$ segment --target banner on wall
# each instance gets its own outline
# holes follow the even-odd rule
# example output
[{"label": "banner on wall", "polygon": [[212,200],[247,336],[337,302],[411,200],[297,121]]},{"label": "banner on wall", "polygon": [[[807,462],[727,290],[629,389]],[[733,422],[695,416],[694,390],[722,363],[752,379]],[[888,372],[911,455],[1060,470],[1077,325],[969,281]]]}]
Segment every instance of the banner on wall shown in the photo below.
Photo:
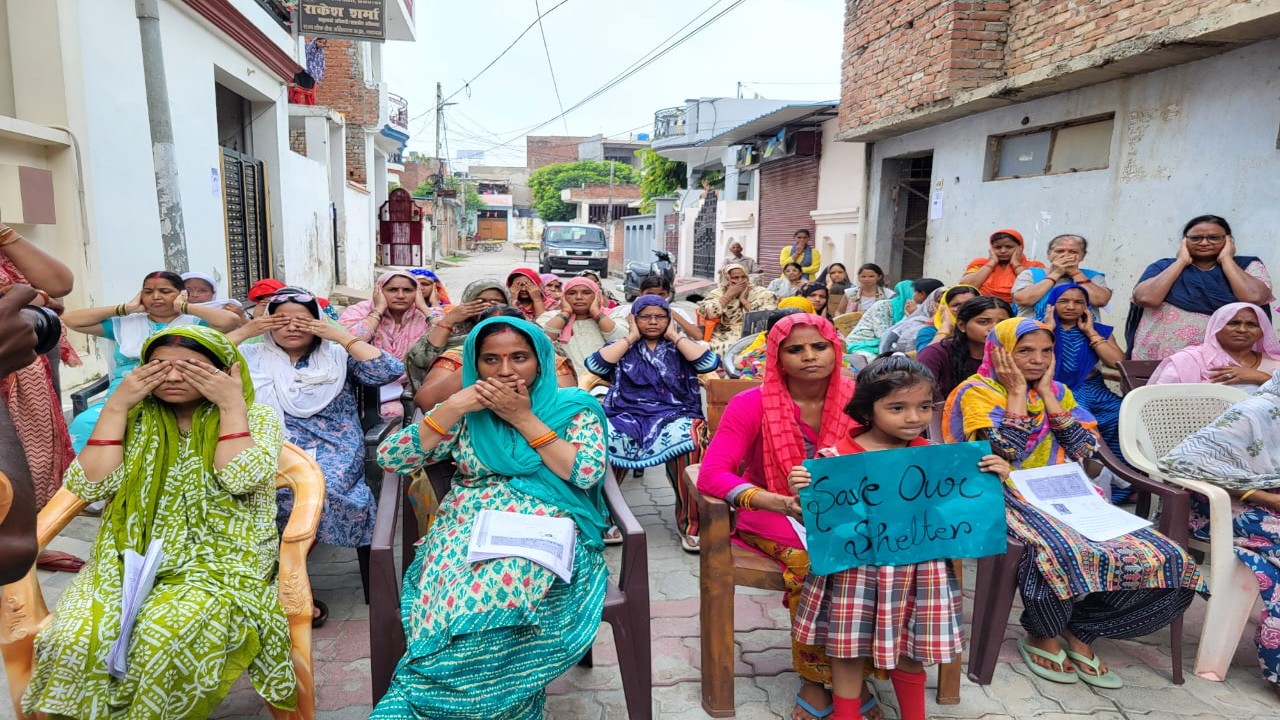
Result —
[{"label": "banner on wall", "polygon": [[998,476],[978,470],[978,460],[991,452],[988,442],[969,442],[871,452],[809,460],[803,464],[812,474],[812,483],[799,492],[812,571],[822,576],[859,566],[898,566],[936,559],[975,558],[1005,553],[1006,528],[1003,486]]},{"label": "banner on wall", "polygon": [[301,0],[298,4],[297,33],[307,36],[320,36],[370,42],[384,42],[386,37],[386,25],[385,0]]}]

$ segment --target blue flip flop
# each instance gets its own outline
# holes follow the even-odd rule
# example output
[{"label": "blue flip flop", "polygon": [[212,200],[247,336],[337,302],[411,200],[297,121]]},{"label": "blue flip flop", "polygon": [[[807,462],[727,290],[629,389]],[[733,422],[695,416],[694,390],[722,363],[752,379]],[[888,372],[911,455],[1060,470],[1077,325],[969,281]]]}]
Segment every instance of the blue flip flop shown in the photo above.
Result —
[{"label": "blue flip flop", "polygon": [[795,704],[803,710],[819,720],[830,717],[834,711],[834,704],[825,709],[820,711],[805,700],[798,694],[795,696]]},{"label": "blue flip flop", "polygon": [[[834,703],[825,710],[821,711],[814,707],[797,694],[795,701],[796,705],[806,712],[819,720],[830,717],[834,711]],[[872,695],[860,706],[860,713],[865,716],[869,711],[877,706],[878,702],[876,697]]]}]

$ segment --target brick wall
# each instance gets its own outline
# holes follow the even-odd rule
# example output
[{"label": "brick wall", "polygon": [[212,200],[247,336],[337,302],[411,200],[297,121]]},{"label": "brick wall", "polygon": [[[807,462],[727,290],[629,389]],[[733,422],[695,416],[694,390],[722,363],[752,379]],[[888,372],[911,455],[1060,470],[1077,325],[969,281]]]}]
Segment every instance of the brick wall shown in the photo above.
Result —
[{"label": "brick wall", "polygon": [[856,135],[867,126],[913,111],[929,111],[931,104],[947,104],[958,93],[1047,68],[1052,76],[1078,69],[1054,65],[1137,38],[1145,37],[1198,20],[1206,26],[1194,34],[1215,30],[1214,22],[1204,22],[1205,16],[1232,6],[1250,5],[1252,0],[1006,0],[998,2],[942,0],[847,0],[846,9],[839,130],[844,136]]},{"label": "brick wall", "polygon": [[591,138],[586,137],[564,136],[527,136],[526,141],[526,154],[527,166],[531,172],[547,165],[561,163],[569,163],[578,161],[578,145]]},{"label": "brick wall", "polygon": [[365,149],[367,141],[366,129],[377,125],[379,117],[379,88],[366,86],[362,50],[358,43],[328,38],[325,50],[326,70],[324,80],[316,86],[317,104],[332,108],[344,115],[348,180],[362,184],[367,182],[367,174]]}]

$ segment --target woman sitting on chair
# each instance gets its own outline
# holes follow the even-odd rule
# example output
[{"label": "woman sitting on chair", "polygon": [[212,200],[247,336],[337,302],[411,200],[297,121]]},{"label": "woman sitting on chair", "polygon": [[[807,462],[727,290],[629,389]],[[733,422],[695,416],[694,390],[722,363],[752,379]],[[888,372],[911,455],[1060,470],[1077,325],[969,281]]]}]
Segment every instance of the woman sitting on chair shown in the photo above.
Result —
[{"label": "woman sitting on chair", "polygon": [[[840,373],[840,338],[831,322],[808,313],[782,317],[767,334],[768,372],[761,387],[746,390],[731,399],[704,456],[697,481],[700,493],[722,499],[737,508],[734,542],[778,561],[786,587],[785,602],[794,619],[809,566],[809,556],[788,518],[801,519],[799,500],[790,492],[787,477],[789,470],[845,435],[853,423],[844,410],[853,393],[854,381]],[[792,642],[793,667],[803,678],[793,717],[816,718],[829,716],[831,672],[830,661],[821,647]],[[863,713],[869,712],[876,703],[865,690]]]},{"label": "woman sitting on chair", "polygon": [[[1232,528],[1236,557],[1256,575],[1264,609],[1254,639],[1264,677],[1280,696],[1280,425],[1275,421],[1280,412],[1280,370],[1253,396],[1234,405],[1215,421],[1191,436],[1160,461],[1160,466],[1172,475],[1201,481],[1224,488],[1232,498]],[[1193,537],[1209,542],[1209,509],[1204,497],[1193,493],[1190,527]]]},{"label": "woman sitting on chair", "polygon": [[609,342],[626,337],[628,329],[626,322],[616,321],[608,315],[604,296],[596,282],[584,277],[575,277],[564,283],[562,298],[558,309],[546,313],[536,321],[553,340],[558,351],[570,359],[576,372],[584,372],[586,359]]},{"label": "woman sitting on chair", "polygon": [[[402,362],[413,345],[428,332],[430,325],[442,312],[439,308],[431,307],[419,291],[416,277],[406,271],[393,271],[382,274],[376,281],[372,299],[359,302],[347,308],[340,317],[340,324],[353,335]],[[385,417],[399,417],[403,412],[398,391],[395,397],[382,403],[381,414]],[[395,382],[402,390],[408,383],[408,377],[402,376],[387,383]]]},{"label": "woman sitting on chair", "polygon": [[[388,353],[323,319],[316,297],[296,288],[286,288],[265,300],[265,312],[228,337],[238,344],[261,334],[264,342],[244,346],[242,351],[251,374],[258,400],[274,409],[283,419],[288,440],[313,456],[325,475],[325,506],[316,535],[317,542],[356,549],[363,576],[367,579],[369,550],[376,511],[375,498],[366,480],[364,436],[352,384],[379,387],[403,375],[403,364]],[[277,523],[283,528],[292,510],[292,494],[281,490]],[[313,624],[318,628],[328,618],[327,606],[316,599]]]},{"label": "woman sitting on chair", "polygon": [[699,314],[713,326],[708,338],[713,351],[721,356],[735,342],[742,337],[746,313],[777,308],[778,298],[769,290],[751,284],[747,270],[741,265],[730,263],[721,268],[719,284],[698,306]]},{"label": "woman sitting on chair", "polygon": [[[1197,591],[1207,591],[1197,567],[1177,544],[1149,528],[1103,542],[1092,541],[1070,527],[1041,513],[1008,488],[1005,495],[1009,534],[1026,545],[1017,578],[1024,609],[1021,620],[1028,637],[1018,643],[1025,664],[1035,675],[1058,684],[1082,681],[1097,688],[1121,688],[1122,679],[1095,654],[1091,645],[1099,638],[1122,639],[1146,635],[1170,624],[1187,608]],[[977,373],[953,390],[944,409],[942,436],[951,442],[988,439],[995,453],[1021,469],[1081,461],[1095,454],[1098,440],[1094,418],[1077,405],[1069,389],[1054,380],[1054,335],[1046,325],[1030,319],[1013,318],[997,324],[987,342],[984,359]],[[1059,635],[1067,641],[1065,650],[1059,642]]]},{"label": "woman sitting on chair", "polygon": [[[152,335],[140,349],[141,365],[124,377],[106,403],[86,447],[66,473],[66,488],[85,501],[109,498],[89,561],[61,596],[51,623],[36,639],[34,674],[23,698],[23,712],[84,719],[112,717],[199,718],[210,715],[246,668],[258,693],[273,707],[293,710],[297,697],[286,617],[278,601],[275,577],[279,543],[274,479],[282,443],[282,424],[273,409],[256,403],[248,367],[237,350],[219,331],[184,325]],[[157,542],[164,550],[153,588],[142,602],[119,672],[108,670],[108,655],[122,639],[120,617],[125,551],[144,554]]]},{"label": "woman sitting on chair", "polygon": [[[379,463],[389,471],[407,474],[427,464],[453,458],[459,469],[422,545],[406,574],[402,601],[408,650],[397,666],[389,690],[373,712],[371,718],[542,718],[546,686],[580,659],[592,645],[600,622],[608,576],[601,539],[605,526],[601,487],[606,471],[606,421],[599,402],[578,388],[556,388],[552,344],[539,327],[518,318],[493,317],[475,326],[464,347],[464,388],[416,422],[386,440],[379,449]],[[481,510],[571,518],[577,526],[572,582],[566,583],[544,566],[516,556],[471,563],[467,561],[468,537]]]},{"label": "woman sitting on chair", "polygon": [[478,322],[477,317],[485,310],[494,306],[508,304],[509,298],[506,288],[499,280],[492,278],[481,278],[470,283],[464,288],[460,302],[455,304],[445,315],[432,323],[430,330],[415,343],[405,355],[406,374],[415,392],[422,387],[425,379],[440,357],[453,352],[455,362],[460,360],[460,350],[469,331]]},{"label": "woman sitting on chair", "polygon": [[845,353],[857,359],[863,365],[879,355],[883,336],[895,325],[916,312],[919,307],[935,289],[942,287],[942,282],[931,278],[923,278],[915,281],[904,280],[895,285],[893,297],[878,302],[867,311],[845,339]]},{"label": "woman sitting on chair", "polygon": [[613,342],[589,356],[585,369],[611,383],[602,405],[609,420],[609,460],[620,482],[627,472],[663,464],[675,494],[675,517],[682,548],[689,552],[698,552],[698,523],[696,498],[689,497],[681,478],[686,467],[699,462],[707,441],[698,375],[716,370],[720,359],[705,346],[679,333],[670,308],[660,297],[645,294],[632,303],[632,330],[626,338]]},{"label": "woman sitting on chair", "polygon": [[[450,349],[439,355],[418,392],[414,395],[414,403],[425,413],[452,395],[462,390],[462,355],[460,346],[457,350]],[[556,378],[559,388],[577,387],[577,377],[572,362],[562,355],[555,355]],[[498,304],[486,308],[476,318],[476,322],[481,322],[491,317],[500,316],[518,318],[523,318],[524,314],[517,308],[508,305]],[[473,327],[474,323],[468,323],[468,327]]]},{"label": "woman sitting on chair", "polygon": [[1164,359],[1153,373],[1147,384],[1195,383],[1218,383],[1232,385],[1250,394],[1270,380],[1272,372],[1280,368],[1280,342],[1270,321],[1260,307],[1249,303],[1230,303],[1211,314],[1202,344],[1190,346],[1176,352]]}]

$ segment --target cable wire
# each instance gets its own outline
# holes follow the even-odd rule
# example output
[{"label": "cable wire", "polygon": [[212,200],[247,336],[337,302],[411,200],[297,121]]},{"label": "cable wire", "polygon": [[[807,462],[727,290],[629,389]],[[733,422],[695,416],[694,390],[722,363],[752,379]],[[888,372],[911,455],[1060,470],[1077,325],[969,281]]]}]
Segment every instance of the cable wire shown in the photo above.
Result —
[{"label": "cable wire", "polygon": [[567,120],[564,116],[564,108],[559,88],[546,37],[539,4],[539,0],[534,0],[535,4],[535,10],[538,14],[538,25],[545,54],[551,76],[554,91],[564,126],[565,135],[569,134]]}]

